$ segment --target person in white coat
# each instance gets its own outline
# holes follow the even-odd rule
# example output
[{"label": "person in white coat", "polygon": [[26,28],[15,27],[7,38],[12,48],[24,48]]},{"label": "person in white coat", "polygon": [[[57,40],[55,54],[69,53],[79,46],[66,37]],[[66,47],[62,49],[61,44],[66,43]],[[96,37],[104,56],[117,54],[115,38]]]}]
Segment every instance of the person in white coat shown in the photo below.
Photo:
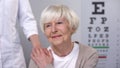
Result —
[{"label": "person in white coat", "polygon": [[40,47],[41,45],[38,38],[38,32],[36,24],[36,22],[33,15],[30,7],[29,0],[0,0],[0,68],[26,68],[25,60],[24,57],[22,47],[20,43],[20,42],[17,30],[16,29],[16,21],[17,19],[20,24],[23,30],[25,35],[27,36],[25,37],[31,41],[33,46],[33,50],[35,50],[42,47]]}]

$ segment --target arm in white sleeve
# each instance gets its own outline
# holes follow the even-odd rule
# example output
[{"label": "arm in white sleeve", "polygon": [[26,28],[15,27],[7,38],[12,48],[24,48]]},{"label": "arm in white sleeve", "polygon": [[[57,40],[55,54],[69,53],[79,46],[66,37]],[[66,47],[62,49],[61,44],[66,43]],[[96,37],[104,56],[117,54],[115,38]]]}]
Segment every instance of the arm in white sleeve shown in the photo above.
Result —
[{"label": "arm in white sleeve", "polygon": [[23,28],[23,31],[27,38],[29,38],[31,35],[38,34],[37,25],[36,21],[33,15],[30,5],[29,0],[17,0],[19,1],[18,4],[19,2],[18,15],[18,19],[22,28]]}]

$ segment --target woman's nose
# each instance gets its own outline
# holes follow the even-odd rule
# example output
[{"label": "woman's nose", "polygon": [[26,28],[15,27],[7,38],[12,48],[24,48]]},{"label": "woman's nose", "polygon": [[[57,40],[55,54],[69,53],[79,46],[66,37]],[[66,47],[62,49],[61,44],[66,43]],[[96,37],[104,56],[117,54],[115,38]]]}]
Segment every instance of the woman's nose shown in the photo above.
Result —
[{"label": "woman's nose", "polygon": [[52,33],[53,33],[57,32],[56,26],[54,24],[51,29]]}]

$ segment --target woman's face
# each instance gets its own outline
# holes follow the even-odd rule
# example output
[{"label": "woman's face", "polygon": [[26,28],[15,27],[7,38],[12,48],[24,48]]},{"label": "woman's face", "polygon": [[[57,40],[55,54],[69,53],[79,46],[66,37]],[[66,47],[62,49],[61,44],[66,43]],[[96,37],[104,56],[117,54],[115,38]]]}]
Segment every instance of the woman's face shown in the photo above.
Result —
[{"label": "woman's face", "polygon": [[58,18],[60,19],[55,20],[57,19],[53,20],[51,20],[51,21],[44,24],[44,26],[45,34],[47,38],[52,45],[60,45],[67,42],[71,41],[71,35],[73,31],[69,26],[69,25],[68,21],[64,18]]}]

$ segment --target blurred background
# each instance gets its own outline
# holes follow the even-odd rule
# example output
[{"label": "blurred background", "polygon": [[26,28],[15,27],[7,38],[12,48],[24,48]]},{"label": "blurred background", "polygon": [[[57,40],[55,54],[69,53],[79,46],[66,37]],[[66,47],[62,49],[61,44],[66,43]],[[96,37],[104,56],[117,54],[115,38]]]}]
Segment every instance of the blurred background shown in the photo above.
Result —
[{"label": "blurred background", "polygon": [[[72,39],[73,41],[76,40],[83,44],[90,46],[96,49],[98,49],[97,50],[99,54],[99,62],[97,66],[97,68],[120,68],[120,0],[73,0],[75,1],[67,0],[30,0],[31,7],[36,20],[37,21],[40,38],[40,40],[42,43],[43,47],[48,47],[49,45],[49,44],[46,38],[42,32],[41,31],[39,27],[39,20],[42,10],[49,5],[54,4],[63,4],[68,6],[76,12],[79,17],[80,21],[80,26],[77,31],[73,36]],[[23,45],[24,54],[26,61],[27,66],[28,66],[30,58],[30,55],[32,47],[31,43],[26,39],[24,35],[22,30],[20,28],[19,23],[17,26],[21,40],[21,44]]]}]

